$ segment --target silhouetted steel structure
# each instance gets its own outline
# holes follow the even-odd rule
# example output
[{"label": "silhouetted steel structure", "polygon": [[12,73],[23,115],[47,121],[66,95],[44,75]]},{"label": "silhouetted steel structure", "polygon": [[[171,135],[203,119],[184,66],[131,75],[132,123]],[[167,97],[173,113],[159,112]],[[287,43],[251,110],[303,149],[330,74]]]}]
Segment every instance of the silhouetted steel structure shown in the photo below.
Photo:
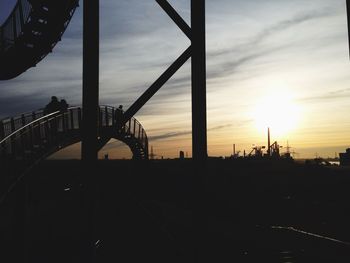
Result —
[{"label": "silhouetted steel structure", "polygon": [[204,161],[207,157],[207,131],[206,88],[206,61],[205,16],[205,0],[192,0],[191,5],[192,37],[192,111],[192,141],[193,159],[200,161]]},{"label": "silhouetted steel structure", "polygon": [[[19,0],[10,16],[0,28],[0,79],[9,79],[17,76],[36,64],[46,56],[60,39],[73,15],[79,0],[63,0],[59,1],[41,0]],[[203,162],[207,157],[207,133],[206,110],[206,66],[205,13],[205,0],[191,0],[191,11],[192,29],[188,25],[168,2],[167,0],[156,0],[157,2],[191,41],[192,45],[177,59],[125,113],[123,122],[126,122],[139,111],[142,107],[176,72],[188,59],[192,57],[192,132],[193,159]],[[84,116],[83,123],[84,129],[82,145],[82,159],[90,162],[97,159],[98,145],[98,135],[99,67],[99,0],[84,1],[83,58],[83,102]]]},{"label": "silhouetted steel structure", "polygon": [[[80,107],[73,107],[64,112],[56,112],[46,115],[41,111],[23,114],[19,116],[5,119],[0,122],[0,159],[2,164],[13,161],[21,160],[25,168],[32,165],[38,161],[44,159],[59,150],[82,140],[82,115],[83,109]],[[128,145],[132,153],[134,159],[148,159],[148,138],[146,133],[141,124],[134,118],[129,119],[124,125],[120,124],[122,115],[119,110],[109,106],[100,106],[98,109],[98,120],[100,133],[98,143],[98,149],[101,149],[112,138],[118,139]]]},{"label": "silhouetted steel structure", "polygon": [[13,10],[7,19],[0,27],[0,80],[5,80],[17,77],[31,67],[33,67],[43,59],[47,54],[51,52],[56,44],[60,41],[63,34],[71,19],[78,4],[79,0],[62,0],[58,1],[46,0],[18,0]]},{"label": "silhouetted steel structure", "polygon": [[83,22],[83,112],[84,110],[83,119],[82,150],[81,149],[82,156],[82,160],[90,163],[98,159],[98,116],[99,94],[99,0],[89,0],[84,1]]},{"label": "silhouetted steel structure", "polygon": [[348,19],[347,20],[348,24],[347,22],[348,26],[348,33],[349,49],[349,57],[350,55],[350,0],[346,0],[347,16]]},{"label": "silhouetted steel structure", "polygon": [[150,87],[125,113],[125,121],[136,114],[142,107],[176,72],[192,56],[192,156],[195,161],[202,162],[206,160],[207,156],[207,133],[206,100],[206,55],[205,22],[205,0],[191,0],[191,12],[192,28],[190,28],[173,7],[169,4],[167,0],[155,0],[193,43]]}]

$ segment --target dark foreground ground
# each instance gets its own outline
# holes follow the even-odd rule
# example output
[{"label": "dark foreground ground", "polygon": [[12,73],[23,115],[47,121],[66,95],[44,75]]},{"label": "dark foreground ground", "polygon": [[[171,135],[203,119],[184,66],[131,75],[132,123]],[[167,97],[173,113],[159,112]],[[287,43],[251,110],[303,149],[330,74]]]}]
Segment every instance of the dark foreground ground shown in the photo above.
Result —
[{"label": "dark foreground ground", "polygon": [[[127,161],[101,161],[96,168],[88,170],[96,175],[94,199],[95,200],[94,219],[95,262],[297,262],[350,262],[350,228],[350,170],[280,162],[212,160],[202,169],[194,168],[190,162],[177,160],[142,163]],[[79,161],[45,161],[26,176],[25,187],[17,187],[0,207],[0,262],[88,262],[91,257],[84,241],[90,233],[85,229],[93,229],[89,226],[85,180],[86,172]],[[25,189],[25,210],[19,209],[23,204],[23,189]]]}]

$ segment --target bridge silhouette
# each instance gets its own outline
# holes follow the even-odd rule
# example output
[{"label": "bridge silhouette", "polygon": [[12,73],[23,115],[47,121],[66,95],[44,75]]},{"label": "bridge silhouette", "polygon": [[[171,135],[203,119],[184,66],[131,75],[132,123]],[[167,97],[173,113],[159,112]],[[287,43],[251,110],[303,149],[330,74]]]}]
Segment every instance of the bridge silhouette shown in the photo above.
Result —
[{"label": "bridge silhouette", "polygon": [[[66,147],[81,141],[82,127],[82,107],[72,107],[64,112],[59,111],[45,115],[43,110],[33,112],[10,118],[6,118],[0,122],[0,156],[2,160],[22,160],[29,165],[38,161],[46,158],[52,154]],[[110,106],[100,106],[99,111],[99,119],[98,123],[99,127],[99,149],[101,149],[113,138],[121,141],[128,145],[133,155],[133,159],[142,160],[148,159],[148,140],[146,132],[140,123],[134,118],[130,118],[127,122],[122,124],[122,114],[121,110]]]}]

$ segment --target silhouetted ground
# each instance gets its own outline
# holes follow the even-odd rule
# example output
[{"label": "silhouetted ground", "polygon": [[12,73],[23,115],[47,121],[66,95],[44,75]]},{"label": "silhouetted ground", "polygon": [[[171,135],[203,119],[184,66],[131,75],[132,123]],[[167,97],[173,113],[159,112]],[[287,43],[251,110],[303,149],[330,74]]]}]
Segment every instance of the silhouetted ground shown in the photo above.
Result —
[{"label": "silhouetted ground", "polygon": [[[210,160],[206,167],[196,168],[188,161],[173,160],[140,163],[129,161],[100,161],[96,168],[95,218],[96,262],[193,262],[196,254],[200,254],[200,262],[350,262],[350,230],[350,170],[272,161]],[[87,222],[84,197],[84,171],[80,161],[45,161],[26,176],[26,200],[25,251],[28,262],[82,262],[81,255],[86,248],[81,241],[84,237]],[[21,245],[16,238],[16,218],[24,218],[23,211],[15,211],[15,191],[1,208],[1,257],[6,258],[6,262],[16,262]]]}]

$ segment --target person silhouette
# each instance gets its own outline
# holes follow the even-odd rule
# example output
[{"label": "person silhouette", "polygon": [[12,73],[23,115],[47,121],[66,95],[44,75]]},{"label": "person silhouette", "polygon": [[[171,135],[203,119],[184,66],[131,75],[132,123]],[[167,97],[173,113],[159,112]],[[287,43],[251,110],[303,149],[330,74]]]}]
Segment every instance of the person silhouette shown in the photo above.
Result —
[{"label": "person silhouette", "polygon": [[69,105],[67,103],[65,99],[61,99],[60,104],[60,111],[62,112],[66,112],[68,108]]},{"label": "person silhouette", "polygon": [[122,128],[120,127],[119,127],[122,120],[123,112],[123,107],[124,106],[120,105],[119,106],[116,110],[116,123],[119,128]]},{"label": "person silhouette", "polygon": [[60,110],[60,104],[56,96],[52,96],[51,99],[51,101],[45,106],[44,113],[46,115]]}]

